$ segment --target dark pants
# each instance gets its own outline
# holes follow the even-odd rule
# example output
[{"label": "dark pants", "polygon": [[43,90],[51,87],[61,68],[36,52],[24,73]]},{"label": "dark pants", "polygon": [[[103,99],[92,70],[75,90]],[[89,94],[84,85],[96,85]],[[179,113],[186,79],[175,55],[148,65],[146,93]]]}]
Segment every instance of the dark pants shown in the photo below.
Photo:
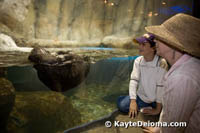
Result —
[{"label": "dark pants", "polygon": [[[117,101],[117,106],[120,112],[127,113],[129,112],[130,101],[130,97],[128,96],[120,96]],[[145,107],[149,107],[149,106],[153,108],[156,108],[156,102],[149,103],[145,103],[145,102],[141,100],[139,96],[136,97],[136,101],[138,108],[139,111],[140,109]]]}]

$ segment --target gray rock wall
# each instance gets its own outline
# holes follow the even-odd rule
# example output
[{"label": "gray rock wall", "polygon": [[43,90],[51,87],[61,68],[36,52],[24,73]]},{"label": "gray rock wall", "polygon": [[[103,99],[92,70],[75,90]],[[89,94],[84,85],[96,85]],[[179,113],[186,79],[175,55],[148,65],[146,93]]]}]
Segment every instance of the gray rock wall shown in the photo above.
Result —
[{"label": "gray rock wall", "polygon": [[21,34],[27,38],[32,39],[45,39],[59,41],[75,41],[83,43],[88,41],[93,42],[104,42],[104,37],[109,37],[114,38],[114,42],[110,41],[113,43],[118,42],[118,38],[125,38],[127,43],[127,37],[131,37],[140,35],[144,33],[144,27],[150,25],[155,24],[159,24],[171,16],[179,12],[182,12],[190,14],[192,13],[192,1],[184,0],[163,1],[161,0],[0,0],[0,12],[1,16],[0,21],[2,22],[14,31]]}]

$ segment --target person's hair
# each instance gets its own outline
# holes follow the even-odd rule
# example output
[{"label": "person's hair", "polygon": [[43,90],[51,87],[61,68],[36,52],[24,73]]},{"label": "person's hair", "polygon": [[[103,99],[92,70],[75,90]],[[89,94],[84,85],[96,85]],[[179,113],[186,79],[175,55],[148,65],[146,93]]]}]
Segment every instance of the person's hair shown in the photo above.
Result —
[{"label": "person's hair", "polygon": [[155,47],[156,46],[156,42],[153,40],[151,40],[147,38],[148,41],[150,45],[150,47]]}]

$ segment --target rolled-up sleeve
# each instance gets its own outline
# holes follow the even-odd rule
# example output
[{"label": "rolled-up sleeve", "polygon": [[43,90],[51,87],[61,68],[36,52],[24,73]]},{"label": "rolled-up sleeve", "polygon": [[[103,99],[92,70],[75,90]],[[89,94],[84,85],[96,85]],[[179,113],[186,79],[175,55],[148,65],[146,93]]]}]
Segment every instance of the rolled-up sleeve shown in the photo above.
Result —
[{"label": "rolled-up sleeve", "polygon": [[159,74],[156,84],[156,102],[158,103],[162,103],[162,98],[164,90],[164,85],[163,76],[168,72],[164,69],[160,68]]},{"label": "rolled-up sleeve", "polygon": [[163,90],[164,88],[162,84],[158,84],[157,86],[156,97],[156,102],[158,103],[162,103]]},{"label": "rolled-up sleeve", "polygon": [[137,89],[140,76],[139,64],[141,59],[141,57],[138,57],[134,62],[133,68],[130,79],[129,88],[129,93],[130,99],[136,99],[136,93]]},{"label": "rolled-up sleeve", "polygon": [[162,103],[162,98],[164,90],[164,81],[163,79],[165,74],[167,73],[168,69],[168,65],[165,59],[161,58],[160,61],[160,66],[159,64],[160,70],[159,68],[158,78],[156,82],[156,102],[158,103]]}]

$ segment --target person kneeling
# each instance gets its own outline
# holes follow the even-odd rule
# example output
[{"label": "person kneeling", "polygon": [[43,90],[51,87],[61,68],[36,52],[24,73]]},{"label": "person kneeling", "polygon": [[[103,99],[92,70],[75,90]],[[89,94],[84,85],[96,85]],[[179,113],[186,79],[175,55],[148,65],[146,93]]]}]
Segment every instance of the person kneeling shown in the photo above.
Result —
[{"label": "person kneeling", "polygon": [[164,74],[168,71],[166,71],[168,67],[167,62],[162,58],[156,55],[156,50],[155,46],[154,37],[152,34],[146,33],[148,34],[145,34],[141,37],[134,39],[133,41],[139,44],[139,52],[141,56],[138,57],[134,62],[133,69],[131,75],[129,86],[129,96],[121,96],[119,97],[117,103],[118,110],[124,113],[129,113],[129,117],[133,118],[137,116],[138,112],[139,111],[147,115],[158,115],[161,111],[162,107],[161,100],[163,89],[162,78],[163,80]]}]

